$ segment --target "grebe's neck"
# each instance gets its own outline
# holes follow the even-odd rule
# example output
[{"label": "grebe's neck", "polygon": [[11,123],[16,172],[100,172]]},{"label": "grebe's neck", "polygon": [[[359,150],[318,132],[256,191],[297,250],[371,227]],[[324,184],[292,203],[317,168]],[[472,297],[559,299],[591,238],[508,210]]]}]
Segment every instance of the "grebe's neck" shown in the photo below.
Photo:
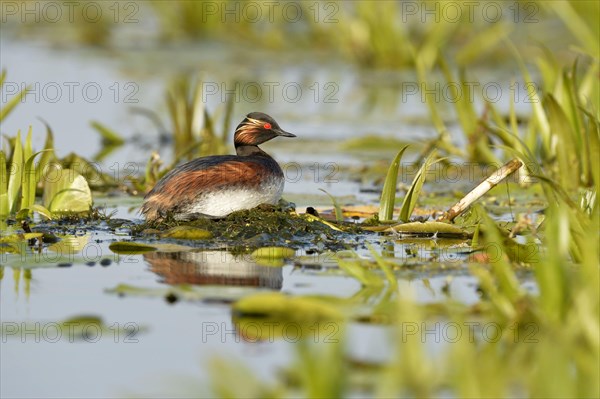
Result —
[{"label": "grebe's neck", "polygon": [[255,155],[270,157],[267,153],[261,150],[258,146],[252,145],[239,145],[241,146],[236,146],[236,152],[238,156],[257,156]]}]

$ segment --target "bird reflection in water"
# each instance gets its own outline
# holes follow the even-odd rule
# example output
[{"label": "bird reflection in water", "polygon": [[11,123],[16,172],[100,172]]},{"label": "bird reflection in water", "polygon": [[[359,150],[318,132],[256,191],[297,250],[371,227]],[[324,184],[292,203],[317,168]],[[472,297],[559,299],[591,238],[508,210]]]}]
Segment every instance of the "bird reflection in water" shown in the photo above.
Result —
[{"label": "bird reflection in water", "polygon": [[269,288],[276,290],[281,289],[283,280],[281,267],[262,266],[257,264],[249,254],[234,255],[227,251],[203,251],[199,252],[153,252],[144,254],[144,259],[149,264],[152,271],[162,277],[164,283],[175,285],[179,284],[212,285],[243,286]]}]

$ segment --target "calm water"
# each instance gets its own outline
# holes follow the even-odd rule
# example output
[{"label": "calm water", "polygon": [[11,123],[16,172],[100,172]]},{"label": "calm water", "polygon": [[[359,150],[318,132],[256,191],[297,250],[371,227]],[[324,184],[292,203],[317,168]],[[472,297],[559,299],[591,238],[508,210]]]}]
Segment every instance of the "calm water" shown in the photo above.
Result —
[{"label": "calm water", "polygon": [[[69,267],[59,267],[48,249],[44,263],[1,254],[4,271],[0,284],[1,316],[5,332],[1,345],[1,396],[6,397],[118,397],[126,395],[163,396],[210,396],[208,371],[212,357],[241,360],[263,379],[272,379],[277,369],[290,363],[294,348],[294,338],[256,343],[244,341],[234,327],[227,301],[257,290],[278,290],[292,294],[325,294],[348,298],[360,292],[360,285],[354,279],[285,265],[281,268],[266,268],[224,253],[192,253],[158,256],[117,256],[108,249],[110,242],[129,238],[101,227],[80,235],[79,251]],[[235,122],[252,109],[272,113],[285,129],[307,139],[334,141],[374,133],[414,140],[435,136],[432,128],[417,121],[427,119],[427,111],[418,96],[402,98],[398,91],[390,89],[390,75],[396,87],[415,78],[404,73],[364,76],[345,64],[326,67],[307,61],[289,63],[254,60],[250,68],[240,63],[240,58],[219,51],[210,59],[203,58],[202,47],[191,51],[124,54],[53,48],[44,43],[23,42],[5,37],[1,38],[2,66],[8,70],[7,87],[13,89],[27,82],[34,90],[1,127],[2,134],[12,135],[33,125],[35,149],[42,147],[46,131],[37,117],[45,119],[54,130],[57,154],[60,158],[72,151],[89,159],[100,149],[100,138],[88,124],[94,119],[137,141],[114,152],[100,166],[105,170],[120,170],[129,162],[143,166],[152,150],[161,149],[161,155],[169,160],[170,152],[158,144],[158,130],[147,119],[131,113],[131,106],[157,110],[166,122],[163,98],[165,83],[176,71],[191,67],[203,72],[207,90],[217,90],[206,99],[211,110],[222,111],[222,96],[234,77],[247,82],[235,107]],[[378,195],[360,193],[361,184],[349,180],[325,181],[330,165],[359,166],[366,162],[362,154],[331,152],[325,144],[318,151],[282,141],[266,146],[282,164],[299,164],[302,177],[288,182],[284,196],[302,207],[315,204],[309,195],[319,195],[326,205],[321,188],[337,196],[350,196],[358,204],[373,203]],[[401,295],[411,295],[421,302],[443,301],[449,296],[468,304],[478,301],[474,279],[460,271],[443,275],[400,276]],[[370,362],[385,361],[391,344],[385,327],[355,324],[349,328],[349,349],[353,358]],[[150,289],[165,289],[169,283],[193,283],[206,300],[182,300],[170,305],[161,294],[128,295],[123,298],[109,291],[121,284]],[[90,329],[88,338],[71,341],[68,331],[55,323],[84,314],[102,318],[105,329]],[[117,217],[133,219],[140,217],[127,206],[116,206]],[[396,256],[403,257],[405,247],[399,242],[394,249]],[[31,275],[16,267],[25,263],[31,268]],[[379,238],[373,234],[368,239],[379,245]],[[253,102],[257,91],[262,90],[261,99]],[[93,267],[85,264],[90,260],[97,261]],[[15,326],[22,331],[8,334]],[[268,88],[275,88],[270,100]]]}]

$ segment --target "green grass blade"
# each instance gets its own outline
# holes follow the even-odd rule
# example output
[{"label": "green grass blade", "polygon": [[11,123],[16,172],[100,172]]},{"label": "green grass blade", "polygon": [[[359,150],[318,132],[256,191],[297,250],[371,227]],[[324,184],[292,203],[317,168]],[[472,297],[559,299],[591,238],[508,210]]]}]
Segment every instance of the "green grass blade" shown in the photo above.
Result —
[{"label": "green grass blade", "polygon": [[24,172],[22,178],[23,179],[22,184],[21,209],[27,208],[31,209],[35,201],[36,186],[37,184],[36,172],[34,164],[34,161],[37,156],[43,153],[50,151],[49,149],[45,149],[35,153],[29,157],[26,161],[24,165]]},{"label": "green grass blade", "polygon": [[572,3],[567,1],[552,1],[548,2],[540,2],[546,7],[552,9],[555,13],[563,22],[573,35],[595,58],[599,56],[600,40],[598,37],[586,22],[585,19],[580,16],[573,7]]},{"label": "green grass blade", "polygon": [[379,219],[382,221],[387,221],[392,220],[395,202],[396,186],[400,162],[403,155],[408,146],[406,144],[398,153],[391,164],[388,170],[381,195],[379,213]]},{"label": "green grass blade", "polygon": [[511,131],[514,136],[518,136],[519,134],[515,104],[516,89],[515,86],[516,82],[513,80],[510,85],[509,102],[509,118]]},{"label": "green grass blade", "polygon": [[429,167],[434,164],[435,150],[433,150],[424,161],[421,167],[417,173],[403,201],[400,213],[399,220],[407,223],[414,209],[426,178]]},{"label": "green grass blade", "polygon": [[32,154],[33,153],[32,144],[32,127],[30,126],[28,130],[28,131],[23,148],[23,161],[27,160]]},{"label": "green grass blade", "polygon": [[23,150],[21,140],[21,135],[19,130],[16,138],[9,172],[10,174],[8,184],[8,204],[9,212],[13,211],[22,182],[23,164]]},{"label": "green grass blade", "polygon": [[[583,111],[588,118],[588,135],[587,133],[588,141],[588,145],[590,154],[600,154],[600,122],[590,113]],[[593,185],[598,193],[600,190],[600,163],[596,160],[595,162],[591,162],[590,169],[591,178],[594,184]]]},{"label": "green grass blade", "polygon": [[490,259],[490,264],[492,267],[492,271],[498,282],[499,294],[504,298],[515,306],[523,293],[521,289],[519,281],[514,271],[507,255],[509,250],[506,245],[507,240],[511,240],[502,236],[496,223],[488,216],[486,211],[480,205],[475,205],[474,208],[481,217],[483,223],[485,239],[484,245],[494,252]]},{"label": "green grass blade", "polygon": [[330,194],[325,190],[323,189],[318,189],[321,191],[325,193],[330,199],[331,200],[334,207],[336,219],[337,222],[341,222],[344,220],[343,213],[343,212],[339,204],[335,198],[335,197]]},{"label": "green grass blade", "polygon": [[505,23],[490,24],[489,27],[473,37],[469,42],[461,46],[455,57],[457,64],[462,65],[467,65],[487,54],[495,49],[498,43],[512,32],[514,24]]},{"label": "green grass blade", "polygon": [[46,169],[51,162],[56,158],[54,151],[54,144],[53,133],[50,127],[46,122],[42,121],[46,127],[46,139],[44,147],[45,150],[50,150],[44,152],[41,157],[37,168],[36,169],[36,179],[39,183],[46,172],[47,173]]},{"label": "green grass blade", "polygon": [[[227,99],[225,106],[225,113],[223,123],[223,128],[221,138],[221,144],[227,144],[229,141],[229,135],[231,118],[233,113],[234,103],[235,96],[230,95]],[[237,87],[237,82],[234,82],[234,87]]]},{"label": "green grass blade", "polygon": [[2,121],[7,117],[23,98],[31,88],[27,87],[17,94],[6,103],[0,110],[0,122]]},{"label": "green grass blade", "polygon": [[[443,120],[438,111],[435,101],[431,100],[431,96],[426,94],[425,99],[430,112],[431,119],[439,135],[442,136],[449,134]],[[428,76],[428,72],[425,61],[422,55],[417,53],[413,48],[415,66],[420,86],[423,87],[431,87]]]},{"label": "green grass blade", "polygon": [[580,167],[578,153],[575,148],[574,135],[571,125],[563,109],[552,95],[548,94],[545,100],[546,105],[548,109],[549,122],[552,134],[556,141],[556,155],[558,163],[558,179],[560,183],[567,191],[571,191],[577,188],[579,181]]},{"label": "green grass blade", "polygon": [[4,151],[0,151],[0,218],[5,218],[9,213],[8,188],[8,179],[6,165],[6,156]]},{"label": "green grass blade", "polygon": [[91,121],[91,125],[102,137],[102,141],[103,145],[121,145],[125,143],[125,140],[118,134],[115,131],[96,121]]},{"label": "green grass blade", "polygon": [[568,293],[568,286],[567,282],[569,278],[566,264],[569,257],[569,238],[570,223],[566,207],[557,206],[553,206],[548,209],[548,216],[546,224],[546,236],[549,242],[547,247],[548,255],[543,265],[539,265],[534,269],[538,286],[540,290],[540,305],[546,316],[555,321],[559,321],[566,310]]},{"label": "green grass blade", "polygon": [[478,247],[479,245],[479,240],[480,224],[478,223],[475,228],[472,239],[471,244],[471,248],[474,249]]},{"label": "green grass blade", "polygon": [[27,163],[31,157],[33,152],[32,147],[32,127],[30,126],[28,133],[26,137],[25,144],[23,148],[23,165],[21,177],[22,180],[21,185],[21,200],[20,209],[24,208],[28,208],[29,204],[28,200],[30,196],[29,192],[31,191],[31,181],[34,185],[33,190],[33,194],[35,197],[35,179],[32,179],[29,173],[33,173],[33,167],[30,165],[29,171],[27,167]]},{"label": "green grass blade", "polygon": [[545,150],[547,154],[551,154],[551,146],[550,127],[547,116],[543,108],[541,99],[536,89],[535,91],[536,86],[532,79],[530,74],[519,52],[516,48],[513,43],[507,40],[508,46],[512,51],[519,66],[524,80],[523,84],[527,91],[528,100],[532,103],[533,111],[533,115],[531,119],[532,126],[537,125],[538,129],[541,134],[542,142]]}]

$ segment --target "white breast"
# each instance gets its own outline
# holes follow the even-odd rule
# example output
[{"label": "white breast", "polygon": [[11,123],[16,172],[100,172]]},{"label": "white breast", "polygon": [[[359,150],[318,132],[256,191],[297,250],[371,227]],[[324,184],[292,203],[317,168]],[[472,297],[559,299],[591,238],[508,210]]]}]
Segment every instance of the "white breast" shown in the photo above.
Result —
[{"label": "white breast", "polygon": [[235,211],[247,209],[251,209],[262,204],[277,204],[282,195],[284,183],[284,179],[278,178],[273,178],[256,188],[234,187],[213,192],[205,193],[186,209],[186,212],[202,214],[215,217],[223,217]]}]

